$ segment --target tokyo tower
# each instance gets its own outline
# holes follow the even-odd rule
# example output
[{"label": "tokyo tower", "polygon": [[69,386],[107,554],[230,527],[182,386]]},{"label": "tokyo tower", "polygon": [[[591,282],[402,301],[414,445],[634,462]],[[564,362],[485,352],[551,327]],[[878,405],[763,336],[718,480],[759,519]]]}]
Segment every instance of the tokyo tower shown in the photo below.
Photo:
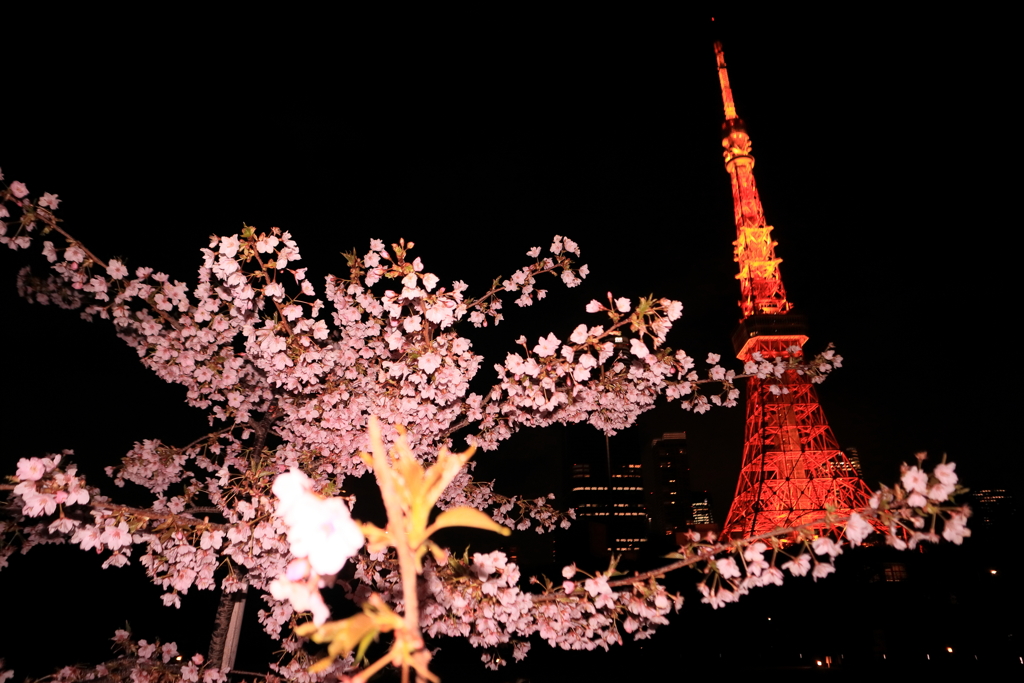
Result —
[{"label": "tokyo tower", "polygon": [[[826,526],[826,508],[844,516],[854,509],[866,506],[870,493],[845,455],[841,451],[822,410],[813,383],[795,370],[787,370],[782,377],[748,378],[743,460],[738,486],[722,532],[723,537],[745,537],[803,524]],[[735,109],[721,44],[714,44],[725,111],[723,139],[725,166],[731,178],[737,235],[734,258],[739,265],[742,319],[733,337],[733,345],[740,361],[785,359],[801,350],[807,339],[805,317],[791,312],[792,305],[787,299],[774,249],[771,226],[766,224],[753,173],[754,162],[750,139]]]}]

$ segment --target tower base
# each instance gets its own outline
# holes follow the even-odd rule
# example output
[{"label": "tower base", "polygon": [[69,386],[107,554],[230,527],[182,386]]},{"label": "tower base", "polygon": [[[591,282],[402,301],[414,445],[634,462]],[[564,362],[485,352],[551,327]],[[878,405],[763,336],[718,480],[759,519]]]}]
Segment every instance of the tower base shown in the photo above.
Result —
[{"label": "tower base", "polygon": [[[813,384],[795,370],[788,370],[781,379],[770,377],[762,380],[752,376],[748,381],[747,408],[743,461],[735,496],[722,531],[724,537],[750,537],[778,529],[808,524],[823,528],[830,526],[825,518],[830,510],[841,517],[866,506],[871,494],[853,465],[840,449],[826,419]],[[794,345],[801,346],[806,337],[771,335],[751,338],[744,348],[748,357],[758,350],[767,361]]]}]

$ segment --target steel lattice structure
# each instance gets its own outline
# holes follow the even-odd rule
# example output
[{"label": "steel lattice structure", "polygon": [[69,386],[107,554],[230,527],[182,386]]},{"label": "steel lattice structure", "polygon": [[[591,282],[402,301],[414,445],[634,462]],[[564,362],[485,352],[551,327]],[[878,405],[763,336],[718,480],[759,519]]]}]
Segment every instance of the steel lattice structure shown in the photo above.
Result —
[{"label": "steel lattice structure", "polygon": [[[747,537],[798,524],[819,523],[824,527],[827,508],[843,515],[867,504],[870,493],[851,463],[841,451],[826,419],[813,384],[803,375],[789,369],[782,378],[749,378],[743,460],[737,490],[723,529],[724,537]],[[723,139],[725,165],[731,179],[737,235],[734,258],[739,265],[741,323],[733,339],[738,358],[745,362],[752,359],[772,360],[801,352],[807,337],[804,317],[791,312],[792,305],[787,299],[771,235],[772,227],[766,223],[754,178],[750,138],[736,112],[720,42],[715,47],[725,112]]]}]

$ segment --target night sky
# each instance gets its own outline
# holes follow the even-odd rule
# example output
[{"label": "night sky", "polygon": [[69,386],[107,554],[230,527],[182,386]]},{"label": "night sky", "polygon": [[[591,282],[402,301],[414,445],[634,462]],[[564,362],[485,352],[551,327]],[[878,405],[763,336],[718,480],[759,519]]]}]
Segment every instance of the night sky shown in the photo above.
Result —
[{"label": "night sky", "polygon": [[[209,234],[233,234],[246,224],[291,230],[315,281],[343,270],[342,250],[365,250],[370,238],[415,240],[417,252],[443,282],[465,278],[473,291],[527,263],[526,250],[562,233],[578,241],[592,274],[576,291],[552,283],[548,299],[527,310],[509,309],[501,327],[467,333],[488,359],[480,375],[487,380],[520,332],[566,336],[579,322],[597,323],[582,308],[592,297],[657,295],[682,300],[686,309],[668,341],[701,360],[712,350],[730,356],[730,336],[739,318],[730,187],[719,147],[722,109],[711,41],[722,39],[737,107],[753,140],[758,188],[773,233],[789,298],[810,319],[811,352],[835,342],[845,366],[820,388],[821,403],[842,446],[858,448],[869,485],[892,480],[915,451],[948,452],[967,486],[1015,485],[1021,474],[1016,426],[1015,366],[1002,367],[1012,336],[1017,271],[1011,270],[1014,198],[1009,46],[991,23],[954,16],[924,18],[903,16],[720,16],[713,32],[704,17],[670,27],[655,18],[635,23],[605,17],[505,37],[445,35],[415,49],[394,37],[354,48],[347,35],[280,43],[267,33],[196,31],[189,40],[117,37],[69,54],[42,54],[20,74],[22,104],[5,106],[0,161],[7,182],[23,180],[33,192],[58,192],[65,227],[99,255],[124,257],[130,269],[144,264],[191,283]],[[0,343],[8,366],[4,471],[12,474],[18,458],[71,447],[93,485],[113,488],[101,471],[144,437],[180,443],[204,429],[204,416],[184,406],[182,391],[150,376],[103,322],[88,324],[59,309],[26,305],[13,292],[16,269],[41,259],[20,252],[0,254],[0,304],[7,320]],[[695,417],[673,406],[645,419],[643,430],[688,431],[695,481],[713,492],[720,517],[728,506],[740,464],[743,409]],[[13,559],[0,578],[5,591],[34,573],[43,556],[78,567],[74,550],[46,548]],[[512,440],[496,461],[533,475],[558,469],[551,458]],[[24,629],[31,634],[60,603],[42,594]],[[75,571],[63,580],[71,596],[80,594]]]}]

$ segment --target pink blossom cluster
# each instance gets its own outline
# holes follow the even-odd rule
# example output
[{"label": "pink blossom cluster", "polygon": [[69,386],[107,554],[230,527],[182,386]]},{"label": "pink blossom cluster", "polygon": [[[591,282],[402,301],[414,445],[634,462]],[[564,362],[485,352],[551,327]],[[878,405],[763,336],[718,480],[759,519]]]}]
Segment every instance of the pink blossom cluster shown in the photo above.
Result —
[{"label": "pink blossom cluster", "polygon": [[964,539],[971,536],[971,530],[965,526],[971,510],[965,506],[948,510],[942,508],[954,495],[962,490],[958,484],[958,476],[955,472],[955,463],[944,461],[934,467],[930,474],[922,468],[926,453],[917,453],[919,466],[908,466],[904,464],[900,484],[891,489],[884,488],[871,497],[870,505],[885,514],[894,530],[898,527],[907,531],[906,542],[891,535],[893,546],[914,549],[919,542],[938,542],[934,523],[925,531],[927,517],[943,520],[942,538],[957,545],[962,544]]},{"label": "pink blossom cluster", "polygon": [[836,353],[833,345],[829,344],[826,350],[809,361],[805,361],[803,349],[796,345],[780,350],[770,359],[765,359],[761,352],[754,352],[744,365],[742,377],[755,377],[762,380],[769,379],[776,380],[768,384],[768,388],[775,396],[789,393],[784,377],[788,371],[809,377],[812,383],[821,383],[833,371],[842,366],[842,357]]},{"label": "pink blossom cluster", "polygon": [[[972,533],[965,524],[971,512],[968,506],[955,504],[952,497],[965,491],[959,486],[954,464],[943,461],[929,473],[917,466],[904,466],[901,482],[892,488],[884,487],[873,495],[867,508],[853,512],[845,518],[831,521],[837,537],[810,534],[809,526],[786,529],[757,538],[728,543],[716,543],[713,535],[702,540],[698,534],[691,533],[690,542],[679,551],[686,564],[703,564],[706,577],[698,586],[703,596],[702,601],[716,608],[737,600],[753,588],[768,585],[782,585],[787,572],[793,576],[811,575],[815,581],[835,572],[834,558],[843,552],[844,545],[859,546],[872,534],[881,534],[885,543],[897,549],[913,549],[921,542],[938,542],[939,536],[934,530],[940,519],[943,525],[942,538],[958,545]],[[918,453],[919,461],[923,464],[925,453]]]},{"label": "pink blossom cluster", "polygon": [[[351,280],[328,279],[326,295],[335,306],[333,338],[325,321],[315,319],[323,305],[309,281],[304,269],[284,268],[301,258],[288,233],[257,234],[249,228],[244,235],[212,239],[191,302],[187,286],[145,268],[136,269],[134,279],[126,279],[127,268],[113,260],[105,266],[106,276],[89,274],[96,265],[76,243],[60,251],[47,242],[43,247],[58,276],[42,281],[21,277],[26,294],[85,308],[85,314],[112,318],[124,338],[136,347],[146,364],[167,380],[186,385],[188,401],[211,412],[213,418],[244,426],[255,408],[262,410],[275,399],[275,432],[283,441],[279,458],[294,466],[304,452],[316,451],[322,460],[321,472],[339,478],[365,471],[355,453],[363,444],[366,415],[375,412],[386,422],[411,428],[410,439],[425,457],[455,429],[477,422],[477,441],[490,449],[520,426],[586,420],[612,431],[627,424],[665,388],[670,399],[693,391],[694,372],[679,384],[661,381],[676,361],[661,362],[637,339],[626,358],[645,358],[648,367],[614,360],[612,342],[586,338],[623,332],[625,319],[611,329],[578,327],[572,336],[597,352],[580,354],[573,367],[551,367],[534,373],[536,388],[502,382],[484,396],[467,393],[480,362],[467,339],[445,330],[470,312],[485,313],[497,322],[501,290],[522,291],[541,274],[561,270],[564,281],[573,270],[566,254],[580,251],[575,243],[561,236],[552,243],[553,257],[540,258],[539,249],[530,250],[537,262],[481,298],[466,301],[461,282],[446,291],[418,260],[405,260],[410,245],[396,244],[390,252],[376,239],[365,257],[351,259]],[[172,452],[145,441],[125,461],[119,481],[153,479],[150,488],[157,492],[189,473],[184,460],[195,456],[196,448]],[[656,348],[681,311],[681,304],[661,299],[662,315],[642,301],[626,326],[651,335]],[[378,297],[365,288],[383,277],[402,278],[403,291],[388,290]],[[583,387],[555,388],[561,376],[578,383],[589,371],[610,375]],[[282,269],[301,287],[300,297],[286,297]],[[246,353],[239,356],[232,343],[239,333],[246,338]],[[621,299],[610,311],[614,321],[630,306]],[[556,408],[571,395],[572,408],[544,412],[543,408]],[[558,340],[552,333],[538,348],[545,351]],[[725,404],[732,405],[738,392],[730,386]],[[598,360],[609,361],[610,368],[597,368]],[[706,410],[707,401],[697,401],[696,410]],[[675,354],[687,370],[685,354]],[[255,310],[261,325],[248,319]],[[155,466],[156,457],[173,459]],[[260,318],[260,310],[279,314]],[[75,292],[93,294],[90,302]],[[250,273],[251,261],[260,269]]]},{"label": "pink blossom cluster", "polygon": [[[269,515],[274,508],[266,496],[253,501],[239,498],[225,512],[232,524],[212,524],[185,513],[183,500],[178,496],[168,500],[160,497],[149,511],[114,505],[101,496],[89,494],[82,479],[76,475],[74,465],[59,469],[60,456],[41,459],[23,459],[18,472],[26,478],[13,491],[22,500],[22,516],[30,517],[52,514],[47,508],[50,500],[56,506],[89,503],[92,523],[62,515],[49,524],[29,525],[22,521],[21,548],[24,553],[34,544],[71,542],[88,551],[112,553],[103,562],[103,567],[128,565],[137,544],[145,548],[138,560],[153,581],[167,591],[163,596],[164,605],[180,607],[180,596],[193,587],[203,590],[218,588],[231,592],[243,589],[247,583],[262,589],[284,571],[288,550],[283,526]],[[281,624],[289,621],[292,611],[276,610],[264,619],[269,631],[280,633]],[[245,581],[234,570],[219,580],[215,575],[225,556],[246,572]],[[0,569],[4,566],[15,545],[8,542],[0,553]],[[5,524],[0,533],[9,531]]]},{"label": "pink blossom cluster", "polygon": [[[500,551],[457,558],[450,557],[446,565],[440,566],[430,561],[425,564],[423,586],[420,596],[420,621],[423,632],[433,637],[444,636],[464,638],[484,651],[480,657],[488,668],[496,668],[506,662],[493,650],[497,645],[512,644],[516,660],[525,657],[530,649],[529,637],[537,633],[553,647],[578,650],[594,650],[622,642],[621,629],[636,639],[650,637],[658,625],[667,623],[667,613],[682,606],[682,598],[668,594],[664,587],[651,580],[629,582],[625,589],[613,590],[604,574],[580,583],[566,581],[561,586],[547,585],[542,592],[527,592],[520,585],[519,568]],[[401,587],[398,581],[394,555],[378,554],[356,558],[355,580],[361,583],[348,596],[360,604],[373,592],[382,596],[387,602],[401,606]],[[577,570],[573,565],[566,576],[574,576]]]},{"label": "pink blossom cluster", "polygon": [[554,493],[533,499],[503,495],[494,491],[494,482],[486,482],[474,480],[467,469],[458,474],[438,502],[438,506],[445,509],[461,506],[466,506],[486,511],[495,521],[509,528],[520,530],[533,529],[540,534],[554,531],[559,528],[567,529],[576,517],[575,511],[571,508],[563,512],[553,507],[550,502],[555,498]]},{"label": "pink blossom cluster", "polygon": [[467,638],[474,647],[492,648],[501,643],[506,643],[514,636],[526,636],[531,632],[533,600],[519,589],[519,566],[509,562],[503,553],[496,551],[489,554],[475,553],[469,565],[459,565],[460,580],[447,581],[436,571],[429,572],[425,582],[427,595],[421,602],[421,628],[431,636],[444,635]]},{"label": "pink blossom cluster", "polygon": [[[307,655],[300,649],[289,650],[296,655],[286,663],[268,663],[269,668],[280,680],[297,683],[316,683],[326,680],[349,680],[344,674],[354,672],[357,668],[352,656],[336,659],[328,668],[315,672],[310,672],[310,666],[315,660]],[[273,677],[268,676],[268,680]]]},{"label": "pink blossom cluster", "polygon": [[63,454],[44,458],[36,458],[20,459],[15,477],[19,482],[14,489],[14,493],[20,497],[23,503],[22,514],[31,517],[54,514],[60,508],[61,512],[60,519],[53,523],[54,530],[68,531],[76,525],[77,521],[65,519],[62,508],[66,505],[83,505],[89,502],[90,496],[84,485],[84,480],[77,476],[77,468],[72,465],[61,471],[55,471],[63,456],[72,455],[72,451],[64,451]]},{"label": "pink blossom cluster", "polygon": [[[175,642],[162,643],[158,641],[151,643],[144,639],[134,640],[130,632],[118,629],[113,637],[114,647],[120,652],[116,658],[93,667],[67,666],[57,671],[52,677],[55,683],[79,683],[87,681],[108,681],[128,683],[155,683],[159,681],[178,680],[188,683],[227,683],[226,671],[208,665],[202,654],[196,654],[189,658],[180,655]],[[8,672],[0,672],[0,681],[6,680]]]},{"label": "pink blossom cluster", "polygon": [[[102,275],[76,242],[61,251],[48,242],[43,246],[57,277],[42,281],[22,275],[23,291],[41,301],[84,307],[86,315],[112,318],[124,339],[135,346],[145,363],[166,380],[186,385],[188,401],[219,419],[242,424],[276,398],[276,429],[293,454],[315,448],[339,474],[362,474],[361,463],[352,457],[361,444],[367,414],[374,412],[386,423],[410,427],[412,441],[426,455],[457,426],[478,422],[480,444],[492,448],[519,426],[590,420],[606,430],[623,428],[667,386],[663,377],[678,370],[647,351],[646,334],[657,349],[682,306],[664,299],[661,308],[641,305],[629,320],[606,331],[599,326],[574,331],[576,358],[570,358],[569,346],[561,347],[562,367],[553,367],[549,358],[559,343],[553,334],[535,349],[547,366],[542,373],[535,359],[524,361],[531,380],[515,385],[504,380],[486,395],[468,394],[468,386],[483,359],[471,353],[471,342],[448,329],[469,314],[474,325],[499,318],[501,292],[543,297],[534,284],[539,275],[559,271],[569,285],[586,275],[585,267],[574,270],[566,254],[578,254],[579,246],[567,238],[555,237],[550,257],[540,258],[539,248],[529,252],[538,260],[478,299],[466,299],[462,282],[446,290],[418,259],[406,260],[411,244],[398,243],[390,251],[377,239],[363,258],[351,257],[351,279],[328,278],[326,299],[335,306],[334,328],[317,316],[324,305],[302,269],[285,268],[302,258],[290,235],[274,229],[269,235],[248,229],[244,234],[212,239],[195,289],[144,267],[130,280],[121,262],[108,262]],[[622,335],[627,327],[640,333],[618,363],[610,334]],[[401,279],[402,288],[376,296],[368,289],[382,278]],[[695,375],[673,390],[670,397],[689,394]],[[287,296],[285,272],[300,287],[300,296]],[[245,355],[236,354],[232,341],[238,335],[245,337]],[[602,381],[586,381],[592,375],[613,373]],[[626,303],[609,310],[616,321]],[[647,358],[647,369],[627,359]],[[583,387],[559,386],[563,377]],[[631,406],[619,416],[616,404]],[[512,354],[506,364],[517,370]],[[71,285],[60,292],[59,280]]]},{"label": "pink blossom cluster", "polygon": [[[13,181],[8,187],[7,191],[1,194],[0,199],[12,201],[17,208],[23,209],[13,233],[10,233],[10,225],[1,219],[12,217],[10,211],[4,202],[0,202],[0,244],[7,245],[11,250],[26,249],[31,245],[31,234],[37,227],[37,218],[45,219],[52,216],[51,210],[56,209],[60,201],[57,194],[46,193],[34,204],[29,197],[29,190],[25,183],[18,181]],[[4,177],[0,173],[0,181]]]},{"label": "pink blossom cluster", "polygon": [[[366,416],[372,412],[387,423],[410,427],[410,439],[425,457],[455,429],[477,423],[478,443],[491,448],[520,426],[587,420],[611,431],[626,425],[666,387],[671,398],[691,393],[695,374],[677,384],[662,380],[679,369],[648,352],[644,334],[658,347],[682,308],[678,302],[640,302],[627,322],[619,317],[632,306],[622,298],[610,310],[613,328],[579,326],[573,334],[573,359],[567,346],[561,347],[562,368],[543,358],[559,344],[553,333],[537,349],[548,367],[515,384],[503,381],[485,395],[469,394],[468,386],[483,359],[471,353],[471,342],[449,330],[468,314],[474,324],[500,320],[500,293],[510,291],[541,298],[544,292],[534,287],[537,276],[558,271],[569,285],[586,275],[585,267],[574,270],[567,255],[579,253],[578,245],[564,236],[554,239],[550,257],[541,257],[539,247],[529,251],[536,260],[481,297],[466,300],[460,281],[447,291],[419,259],[407,260],[412,245],[401,241],[389,250],[377,239],[364,257],[350,256],[351,279],[328,278],[325,296],[335,306],[334,329],[318,315],[324,305],[302,269],[288,268],[302,257],[290,235],[275,229],[258,235],[249,227],[240,235],[213,238],[205,253],[198,286],[192,289],[146,268],[137,268],[133,279],[119,260],[101,264],[73,239],[64,250],[47,241],[43,250],[56,274],[44,281],[22,274],[23,291],[41,301],[84,307],[86,315],[112,318],[121,336],[137,349],[144,362],[165,380],[185,385],[189,402],[219,419],[240,426],[275,401],[275,432],[283,441],[281,459],[293,466],[302,453],[315,450],[323,461],[321,470],[336,477],[363,474],[362,462],[353,456],[363,444]],[[186,474],[185,461],[197,449],[176,452],[172,468],[154,467],[157,454],[149,441],[127,457],[123,475],[136,482],[155,475],[163,486]],[[624,333],[627,328],[640,334],[621,361],[607,337]],[[402,289],[375,295],[368,289],[382,279],[401,279]],[[240,335],[245,339],[245,354],[236,353],[233,340]],[[589,374],[610,375],[601,381],[584,382]],[[563,377],[586,386],[558,386]],[[289,281],[302,291],[289,297]],[[730,388],[726,404],[734,403],[735,390]],[[646,368],[627,359],[646,359]],[[574,405],[556,411],[563,401]]]},{"label": "pink blossom cluster", "polygon": [[[607,577],[600,575],[585,581],[585,590],[568,581],[558,592],[526,593],[519,586],[519,568],[499,551],[487,554],[475,553],[469,561],[450,560],[446,567],[430,566],[425,583],[427,592],[421,606],[421,626],[427,634],[467,638],[476,648],[495,648],[498,644],[513,643],[516,660],[526,656],[530,646],[526,638],[537,633],[553,647],[578,650],[590,650],[622,642],[620,627],[637,639],[649,637],[658,625],[667,623],[666,613],[682,604],[682,598],[670,595],[656,582],[637,582],[627,590],[613,591],[609,586]],[[487,666],[494,668],[504,662],[490,651],[481,656]]]},{"label": "pink blossom cluster", "polygon": [[[629,426],[661,396],[697,413],[737,403],[736,378],[757,375],[776,393],[786,393],[785,374],[796,371],[818,382],[843,362],[831,347],[808,363],[798,346],[767,360],[755,353],[739,376],[710,353],[701,372],[694,358],[666,346],[667,334],[683,313],[680,301],[608,296],[585,306],[593,318],[527,341],[493,365],[497,377],[489,389],[477,394],[469,388],[485,362],[459,328],[498,325],[505,296],[526,307],[547,297],[542,278],[553,277],[572,288],[588,275],[587,266],[574,266],[580,247],[564,235],[526,252],[531,261],[474,298],[463,281],[444,282],[411,253],[413,243],[372,240],[366,254],[348,253],[346,277],[327,276],[318,287],[307,275],[296,240],[278,228],[211,237],[193,286],[148,268],[100,258],[66,232],[53,215],[61,200],[50,192],[34,199],[25,184],[15,181],[1,192],[0,243],[24,250],[44,231],[41,252],[49,265],[44,278],[22,269],[17,286],[30,301],[82,311],[83,317],[105,319],[157,377],[181,387],[187,403],[205,412],[215,430],[180,449],[154,440],[140,440],[109,473],[117,485],[136,484],[153,494],[147,508],[119,506],[88,486],[63,456],[22,459],[17,466],[13,520],[0,522],[0,569],[16,548],[69,541],[84,550],[108,554],[103,566],[126,566],[135,556],[171,606],[191,589],[269,590],[258,619],[278,639],[308,611],[320,625],[330,616],[318,589],[351,558],[356,570],[349,596],[361,603],[374,591],[401,612],[404,599],[394,556],[357,552],[364,540],[342,499],[318,496],[367,471],[362,459],[369,416],[380,418],[385,440],[393,443],[402,427],[417,457],[429,463],[457,432],[488,451],[521,428],[586,422],[610,434]],[[655,576],[616,579],[610,570],[578,579],[575,565],[566,569],[562,585],[546,584],[538,594],[522,590],[518,567],[498,551],[424,566],[420,627],[429,634],[463,637],[484,650],[485,664],[499,665],[491,647],[511,643],[518,658],[526,655],[534,632],[554,647],[589,650],[622,642],[621,632],[647,638],[681,600],[668,594]],[[938,540],[934,522],[942,519],[944,539],[960,544],[967,535],[968,509],[945,504],[959,491],[953,465],[942,463],[929,474],[907,466],[899,485],[878,492],[870,508],[835,522],[842,538],[753,539],[725,544],[698,538],[680,550],[682,562],[704,566],[703,600],[719,607],[757,586],[778,584],[788,574],[827,577],[843,542],[856,545],[878,530],[897,548]],[[552,509],[549,498],[525,499],[499,495],[491,482],[475,482],[467,467],[441,497],[441,507],[469,506],[488,511],[502,524],[545,532],[567,525],[573,515]],[[314,680],[299,638],[285,637],[284,648],[293,658],[273,669],[288,680]],[[166,646],[123,636],[132,659],[163,667]],[[183,681],[221,681],[224,674],[194,659],[179,669]],[[69,505],[88,506],[87,514],[64,515]],[[353,662],[339,659],[330,671],[342,672]]]},{"label": "pink blossom cluster", "polygon": [[311,611],[316,624],[323,624],[330,615],[318,590],[325,585],[320,577],[336,575],[342,568],[364,545],[364,537],[360,529],[352,519],[344,501],[337,497],[323,498],[312,491],[312,480],[295,468],[277,477],[272,489],[277,498],[277,514],[287,527],[287,535],[291,553],[296,558],[289,563],[286,572],[274,580],[268,588],[272,596],[279,600],[288,600],[297,611]]}]

